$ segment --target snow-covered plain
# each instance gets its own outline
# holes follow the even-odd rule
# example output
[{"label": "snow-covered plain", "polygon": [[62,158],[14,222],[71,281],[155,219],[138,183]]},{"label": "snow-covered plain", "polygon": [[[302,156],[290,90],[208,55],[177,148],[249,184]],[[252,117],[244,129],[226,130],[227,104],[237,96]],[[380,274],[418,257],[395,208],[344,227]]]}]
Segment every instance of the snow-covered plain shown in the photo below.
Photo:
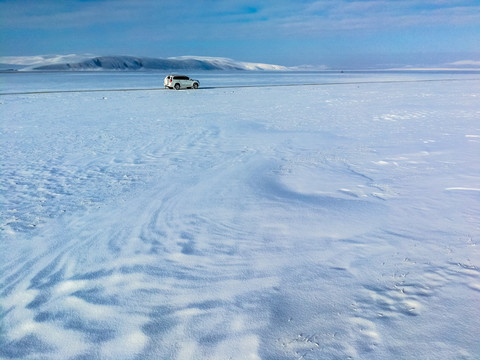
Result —
[{"label": "snow-covered plain", "polygon": [[[480,160],[480,76],[476,74],[374,74],[286,74],[206,73],[195,75],[207,89],[180,91],[158,90],[0,95],[1,141],[0,344],[0,359],[476,359],[480,358]],[[164,74],[149,73],[83,74],[1,74],[1,93],[58,90],[161,87]],[[226,85],[303,83],[350,83],[310,86],[220,87]]]}]

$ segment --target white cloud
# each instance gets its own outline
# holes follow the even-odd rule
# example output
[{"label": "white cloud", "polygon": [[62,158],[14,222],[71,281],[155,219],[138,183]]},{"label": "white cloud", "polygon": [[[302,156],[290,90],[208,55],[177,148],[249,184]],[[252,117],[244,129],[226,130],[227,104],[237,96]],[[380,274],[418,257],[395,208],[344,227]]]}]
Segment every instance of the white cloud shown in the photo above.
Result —
[{"label": "white cloud", "polygon": [[453,66],[467,66],[480,67],[480,61],[472,60],[459,60],[461,61],[457,61],[446,64],[446,65]]},{"label": "white cloud", "polygon": [[378,30],[382,31],[393,28],[406,28],[417,26],[475,25],[480,24],[480,3],[464,0],[453,1],[433,0],[422,1],[412,0],[388,1],[381,0],[351,1],[339,0],[341,1],[322,0],[310,3],[290,16],[286,16],[283,20],[284,27],[300,33],[341,30]]},{"label": "white cloud", "polygon": [[24,1],[20,0],[14,4],[10,3],[0,3],[0,12],[3,13],[2,22],[2,27],[10,28],[33,29],[56,29],[73,28],[120,22],[127,22],[137,19],[140,14],[144,15],[148,13],[148,7],[140,5],[141,0],[135,2],[107,0],[98,2],[46,1]]},{"label": "white cloud", "polygon": [[159,26],[163,24],[174,24],[173,19],[181,18],[190,22],[190,26],[201,22],[205,27],[233,26],[232,32],[237,28],[244,29],[243,21],[248,27],[260,23],[262,32],[269,32],[285,29],[306,32],[314,30],[332,30],[383,29],[387,27],[402,27],[429,24],[480,24],[480,3],[464,0],[447,1],[443,0],[400,0],[396,1],[376,0],[357,1],[335,0],[305,1],[281,0],[274,2],[263,0],[255,2],[255,11],[248,11],[254,9],[244,0],[234,0],[222,2],[208,0],[186,1],[166,1],[138,0],[134,2],[129,0],[109,0],[90,2],[29,1],[21,0],[13,4],[9,2],[0,2],[0,13],[3,13],[2,27],[20,28],[51,28],[55,29],[80,27],[112,23],[139,23],[135,26]]}]

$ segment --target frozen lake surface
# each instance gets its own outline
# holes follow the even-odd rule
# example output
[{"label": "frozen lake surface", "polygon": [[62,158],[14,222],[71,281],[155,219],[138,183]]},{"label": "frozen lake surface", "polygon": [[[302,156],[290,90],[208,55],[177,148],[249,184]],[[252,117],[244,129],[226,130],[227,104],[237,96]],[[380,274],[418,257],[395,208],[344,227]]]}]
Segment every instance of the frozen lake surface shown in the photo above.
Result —
[{"label": "frozen lake surface", "polygon": [[[479,359],[480,318],[480,75],[469,73],[211,73],[188,74],[200,80],[204,90],[168,91],[160,90],[0,95],[1,134],[0,359],[428,359]],[[0,75],[0,94],[17,92],[161,88],[165,73],[12,73]],[[305,86],[239,87],[233,86],[305,84],[312,83],[331,85]]]},{"label": "frozen lake surface", "polygon": [[[308,72],[253,72],[204,71],[195,73],[187,73],[192,78],[200,80],[201,88],[208,88],[238,86],[288,85],[317,84],[331,84],[356,82],[419,81],[455,80],[470,80],[479,78],[479,72],[467,71],[445,72],[420,71],[414,72],[396,71],[379,71],[375,72],[361,71],[353,71],[342,73],[338,71]],[[158,71],[142,72],[71,72],[22,72],[0,73],[0,94],[16,92],[30,92],[53,91],[126,89],[156,89],[163,88],[163,80],[167,73]]]}]

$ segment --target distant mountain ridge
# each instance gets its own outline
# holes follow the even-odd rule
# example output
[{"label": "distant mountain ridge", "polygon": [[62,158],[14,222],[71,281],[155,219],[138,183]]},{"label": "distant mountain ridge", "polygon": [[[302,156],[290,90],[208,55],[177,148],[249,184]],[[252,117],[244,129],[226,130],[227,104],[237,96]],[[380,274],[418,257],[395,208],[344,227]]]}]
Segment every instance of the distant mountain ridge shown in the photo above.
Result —
[{"label": "distant mountain ridge", "polygon": [[50,61],[45,64],[33,64],[21,70],[52,71],[99,71],[103,70],[110,71],[166,70],[171,71],[196,70],[240,70],[259,71],[263,70],[274,71],[284,71],[289,69],[283,66],[278,65],[255,63],[241,62],[226,58],[219,58],[186,56],[166,59],[128,56],[96,56],[79,61],[59,62]]},{"label": "distant mountain ridge", "polygon": [[[66,55],[4,56],[0,56],[0,72],[33,71],[152,71],[186,72],[191,71],[216,70],[262,71],[325,71],[336,70],[323,65],[304,65],[287,67],[279,65],[238,61],[228,58],[214,57],[187,56],[164,58],[159,58],[128,56],[99,56],[92,54],[68,54]],[[419,66],[389,67],[374,69],[363,69],[368,70],[413,71],[480,71],[480,60],[460,60],[449,63],[423,67]],[[363,70],[361,69],[345,69],[349,70]]]}]

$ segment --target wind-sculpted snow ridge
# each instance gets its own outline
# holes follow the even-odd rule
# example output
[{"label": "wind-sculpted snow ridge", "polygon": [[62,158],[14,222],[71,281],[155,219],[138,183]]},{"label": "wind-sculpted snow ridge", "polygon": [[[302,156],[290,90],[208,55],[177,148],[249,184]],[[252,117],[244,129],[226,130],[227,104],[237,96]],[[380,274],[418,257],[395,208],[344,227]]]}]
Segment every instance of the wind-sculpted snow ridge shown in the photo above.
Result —
[{"label": "wind-sculpted snow ridge", "polygon": [[102,56],[100,57],[95,57],[78,62],[68,62],[43,65],[33,67],[32,70],[56,71],[104,70],[169,70],[173,71],[194,70],[269,70],[273,71],[288,70],[283,66],[266,64],[241,62],[226,58],[200,57],[191,57],[187,56],[181,57],[163,59],[134,57],[128,56]]},{"label": "wind-sculpted snow ridge", "polygon": [[[164,91],[14,95],[0,98],[3,117],[0,190],[2,194],[0,260],[0,359],[196,359],[413,359],[435,357],[439,359],[477,359],[480,290],[479,217],[479,146],[478,111],[479,87],[459,82],[375,83],[323,87],[212,89],[204,91]],[[53,74],[18,74],[24,87],[28,78]],[[125,81],[135,78],[142,74],[125,74]],[[100,75],[96,81],[110,79]]]}]

